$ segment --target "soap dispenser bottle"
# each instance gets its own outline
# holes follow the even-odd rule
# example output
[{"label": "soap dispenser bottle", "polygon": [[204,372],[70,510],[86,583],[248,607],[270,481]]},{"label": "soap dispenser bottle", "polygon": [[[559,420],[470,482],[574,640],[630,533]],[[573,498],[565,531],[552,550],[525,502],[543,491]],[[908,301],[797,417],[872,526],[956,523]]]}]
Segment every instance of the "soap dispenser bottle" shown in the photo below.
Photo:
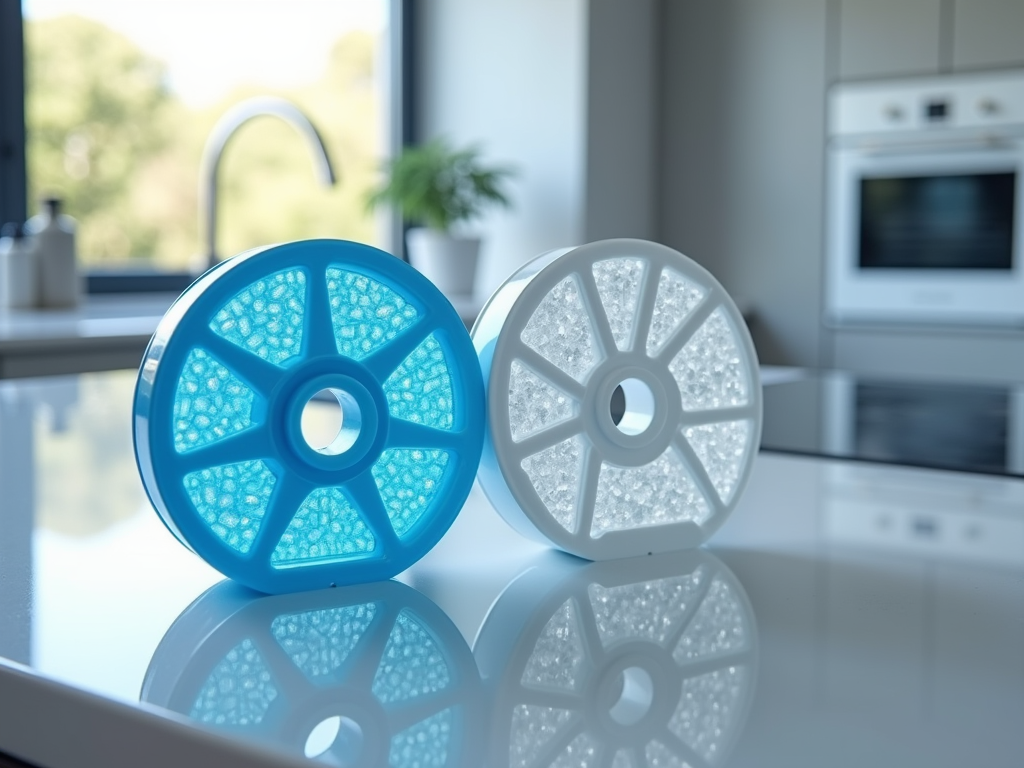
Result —
[{"label": "soap dispenser bottle", "polygon": [[31,309],[37,305],[37,267],[34,250],[34,243],[26,234],[24,226],[19,223],[7,223],[0,231],[0,307],[8,309]]},{"label": "soap dispenser bottle", "polygon": [[76,260],[75,235],[75,220],[61,213],[62,201],[54,196],[42,199],[42,212],[28,221],[27,229],[35,241],[38,272],[38,287],[39,305],[48,308],[67,308],[76,306],[79,302],[81,292]]}]

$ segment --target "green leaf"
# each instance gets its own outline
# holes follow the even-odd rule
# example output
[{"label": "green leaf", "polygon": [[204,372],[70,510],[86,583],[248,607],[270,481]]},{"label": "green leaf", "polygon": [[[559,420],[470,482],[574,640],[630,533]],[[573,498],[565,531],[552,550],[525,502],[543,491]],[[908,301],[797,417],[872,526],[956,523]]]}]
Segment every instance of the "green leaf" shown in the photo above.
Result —
[{"label": "green leaf", "polygon": [[476,218],[490,205],[509,206],[510,200],[505,190],[506,181],[515,175],[515,171],[507,167],[488,167],[481,162],[479,148],[472,146],[455,150],[445,138],[436,138],[423,145],[405,148],[401,154],[386,165],[387,182],[368,196],[367,203],[371,208],[384,204],[394,204],[406,220],[423,224],[438,230],[447,231],[455,224]]}]

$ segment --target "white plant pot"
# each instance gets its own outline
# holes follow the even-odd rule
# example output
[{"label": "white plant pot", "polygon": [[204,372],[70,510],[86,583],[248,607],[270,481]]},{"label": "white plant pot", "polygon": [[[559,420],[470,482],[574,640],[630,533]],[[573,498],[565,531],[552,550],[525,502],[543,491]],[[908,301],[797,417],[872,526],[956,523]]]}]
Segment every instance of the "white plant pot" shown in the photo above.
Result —
[{"label": "white plant pot", "polygon": [[414,228],[407,231],[406,239],[410,264],[425,276],[446,296],[473,296],[478,257],[480,248],[480,238],[470,238],[454,237],[448,233],[426,228]]}]

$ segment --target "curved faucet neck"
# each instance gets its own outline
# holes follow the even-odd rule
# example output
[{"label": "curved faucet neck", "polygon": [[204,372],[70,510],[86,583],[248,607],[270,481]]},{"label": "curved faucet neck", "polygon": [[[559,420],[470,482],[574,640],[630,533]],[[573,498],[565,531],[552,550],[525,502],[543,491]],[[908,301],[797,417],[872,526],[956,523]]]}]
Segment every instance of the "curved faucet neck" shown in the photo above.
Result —
[{"label": "curved faucet neck", "polygon": [[229,109],[214,125],[204,147],[200,164],[200,182],[199,195],[201,220],[205,227],[205,236],[203,240],[205,247],[206,269],[214,266],[218,260],[216,250],[218,177],[220,161],[227,144],[240,127],[254,118],[262,116],[275,116],[290,124],[307,139],[313,151],[315,167],[319,180],[327,187],[336,183],[336,177],[322,138],[308,117],[294,104],[284,99],[275,97],[258,97],[243,101]]}]

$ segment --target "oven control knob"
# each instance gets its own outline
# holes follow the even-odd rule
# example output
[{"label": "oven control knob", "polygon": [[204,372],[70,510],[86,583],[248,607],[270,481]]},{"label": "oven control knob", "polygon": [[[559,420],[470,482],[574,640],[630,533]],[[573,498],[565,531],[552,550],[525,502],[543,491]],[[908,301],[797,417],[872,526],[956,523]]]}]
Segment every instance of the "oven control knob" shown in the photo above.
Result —
[{"label": "oven control knob", "polygon": [[884,109],[884,114],[890,121],[897,122],[902,121],[904,118],[906,113],[902,106],[898,104],[889,104]]},{"label": "oven control knob", "polygon": [[998,114],[1001,110],[999,102],[990,98],[983,98],[978,104],[979,111],[984,114],[990,116]]}]

